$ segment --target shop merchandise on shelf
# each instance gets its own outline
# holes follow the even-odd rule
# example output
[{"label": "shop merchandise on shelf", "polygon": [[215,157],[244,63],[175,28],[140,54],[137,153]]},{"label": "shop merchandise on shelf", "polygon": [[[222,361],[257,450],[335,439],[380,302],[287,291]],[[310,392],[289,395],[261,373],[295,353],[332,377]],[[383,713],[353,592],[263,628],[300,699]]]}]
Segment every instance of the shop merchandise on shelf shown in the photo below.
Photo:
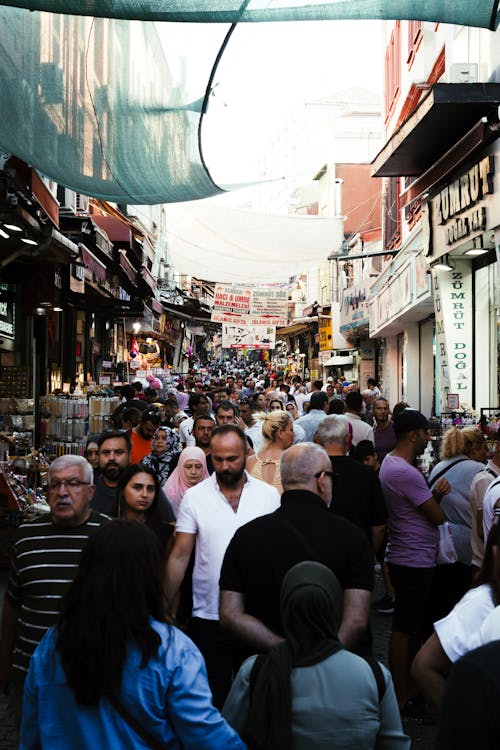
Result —
[{"label": "shop merchandise on shelf", "polygon": [[48,462],[43,454],[37,450],[25,455],[18,456],[7,462],[0,462],[0,567],[7,567],[9,550],[15,536],[15,530],[21,523],[49,510],[46,498],[46,491]]},{"label": "shop merchandise on shelf", "polygon": [[54,458],[67,453],[84,456],[86,438],[88,434],[99,433],[110,426],[110,416],[117,407],[120,400],[117,396],[99,395],[90,395],[88,399],[81,395],[60,394],[41,397],[39,406],[41,415],[40,431],[42,443],[47,454]]}]

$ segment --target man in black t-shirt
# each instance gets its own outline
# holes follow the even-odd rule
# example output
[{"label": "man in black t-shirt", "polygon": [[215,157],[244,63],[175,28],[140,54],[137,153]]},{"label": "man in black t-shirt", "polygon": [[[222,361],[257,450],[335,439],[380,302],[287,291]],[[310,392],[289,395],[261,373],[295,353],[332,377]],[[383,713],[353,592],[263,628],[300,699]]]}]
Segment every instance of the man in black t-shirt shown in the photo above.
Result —
[{"label": "man in black t-shirt", "polygon": [[356,650],[366,637],[368,626],[368,613],[373,583],[373,555],[370,545],[361,531],[348,521],[329,512],[328,508],[332,492],[332,472],[329,457],[321,447],[312,443],[301,443],[289,448],[281,457],[281,477],[284,490],[281,500],[281,508],[271,514],[258,518],[237,530],[226,551],[220,577],[220,622],[254,650],[265,651],[282,640],[280,617],[280,589],[284,575],[296,563],[307,560],[315,560],[329,567],[336,574],[344,593],[344,609],[339,635],[345,647]]},{"label": "man in black t-shirt", "polygon": [[330,415],[317,427],[316,440],[328,453],[335,476],[333,480],[333,495],[330,510],[337,515],[343,516],[362,529],[377,553],[384,541],[385,527],[387,512],[379,479],[372,469],[349,457],[350,440],[349,421],[341,415]]}]

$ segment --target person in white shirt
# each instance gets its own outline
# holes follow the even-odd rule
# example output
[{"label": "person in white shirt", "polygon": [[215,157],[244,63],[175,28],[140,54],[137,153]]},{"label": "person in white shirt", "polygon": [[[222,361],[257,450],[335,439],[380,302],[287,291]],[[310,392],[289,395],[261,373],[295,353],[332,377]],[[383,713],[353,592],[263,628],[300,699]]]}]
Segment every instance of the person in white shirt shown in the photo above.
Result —
[{"label": "person in white shirt", "polygon": [[345,402],[346,406],[345,416],[351,425],[353,430],[352,441],[353,447],[362,440],[368,440],[374,443],[374,435],[373,430],[362,418],[363,400],[359,391],[352,391],[347,394]]},{"label": "person in white shirt", "polygon": [[215,706],[222,706],[230,686],[237,656],[231,637],[222,630],[219,621],[219,578],[224,553],[234,533],[239,527],[260,516],[274,511],[281,504],[277,489],[250,476],[245,470],[247,442],[244,432],[235,425],[227,424],[213,429],[210,445],[214,474],[185,493],[177,518],[175,542],[167,562],[165,592],[170,603],[174,603],[194,549],[195,555],[193,577],[193,600],[192,617],[188,633],[204,656]]}]

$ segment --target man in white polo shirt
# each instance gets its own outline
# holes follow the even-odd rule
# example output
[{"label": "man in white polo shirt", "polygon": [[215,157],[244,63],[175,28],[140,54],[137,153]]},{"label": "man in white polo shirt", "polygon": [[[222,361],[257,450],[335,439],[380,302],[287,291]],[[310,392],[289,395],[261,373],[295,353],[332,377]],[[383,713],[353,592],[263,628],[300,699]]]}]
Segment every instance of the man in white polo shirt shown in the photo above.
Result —
[{"label": "man in white polo shirt", "polygon": [[204,656],[215,706],[221,708],[231,683],[234,669],[234,651],[231,638],[219,625],[219,576],[225,551],[236,530],[253,519],[276,510],[280,504],[279,494],[273,487],[250,476],[245,470],[247,443],[245,435],[236,425],[228,424],[213,429],[210,445],[214,474],[186,492],[180,506],[177,520],[175,542],[167,562],[166,575],[166,594],[170,602],[174,602],[185,574],[193,549],[195,553],[193,576],[193,601],[192,618],[188,633]]}]

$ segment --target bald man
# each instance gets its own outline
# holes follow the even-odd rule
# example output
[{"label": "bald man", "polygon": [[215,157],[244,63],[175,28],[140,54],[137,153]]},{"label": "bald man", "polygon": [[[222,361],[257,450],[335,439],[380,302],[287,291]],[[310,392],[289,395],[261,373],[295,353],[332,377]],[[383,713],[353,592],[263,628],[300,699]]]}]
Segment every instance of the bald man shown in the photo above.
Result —
[{"label": "bald man", "polygon": [[284,491],[281,500],[281,507],[273,513],[254,520],[237,530],[225,552],[220,581],[220,623],[254,651],[265,652],[282,640],[279,605],[281,582],[287,571],[296,563],[306,560],[314,560],[323,563],[335,573],[344,592],[343,616],[339,636],[345,647],[366,655],[370,649],[367,645],[368,616],[373,580],[373,554],[368,541],[363,532],[349,521],[330,513],[328,508],[331,501],[333,472],[329,456],[321,446],[311,443],[302,443],[291,447],[283,453],[281,460],[281,474]]}]

